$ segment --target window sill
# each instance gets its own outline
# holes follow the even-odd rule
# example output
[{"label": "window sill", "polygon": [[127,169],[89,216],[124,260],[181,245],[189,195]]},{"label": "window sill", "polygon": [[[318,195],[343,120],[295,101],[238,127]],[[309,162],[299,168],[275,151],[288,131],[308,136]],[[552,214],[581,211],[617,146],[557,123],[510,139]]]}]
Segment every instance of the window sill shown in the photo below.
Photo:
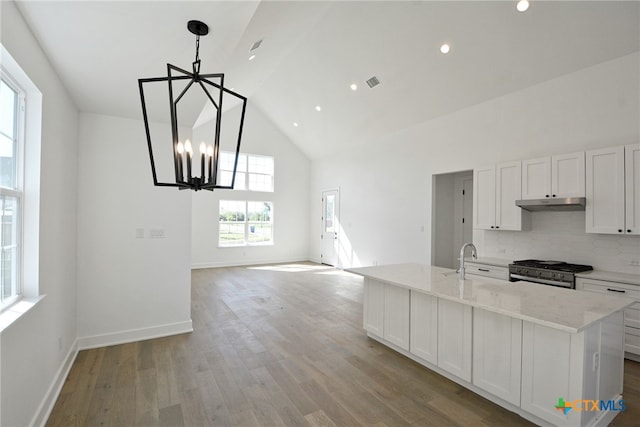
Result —
[{"label": "window sill", "polygon": [[14,323],[21,317],[31,310],[47,296],[45,295],[41,295],[35,298],[24,298],[12,305],[0,314],[0,334]]},{"label": "window sill", "polygon": [[274,243],[264,243],[262,244],[253,244],[233,245],[220,245],[216,246],[220,249],[239,248],[246,248],[263,247],[274,246]]}]

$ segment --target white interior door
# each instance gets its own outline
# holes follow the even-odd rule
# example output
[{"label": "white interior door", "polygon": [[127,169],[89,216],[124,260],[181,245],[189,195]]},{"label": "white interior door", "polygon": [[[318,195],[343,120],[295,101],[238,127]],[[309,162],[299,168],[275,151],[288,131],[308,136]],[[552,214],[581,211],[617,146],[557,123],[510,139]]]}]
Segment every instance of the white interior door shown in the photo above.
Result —
[{"label": "white interior door", "polygon": [[338,190],[327,190],[322,193],[322,209],[321,259],[322,263],[333,266],[338,266],[339,231],[340,227],[339,218],[339,194]]}]

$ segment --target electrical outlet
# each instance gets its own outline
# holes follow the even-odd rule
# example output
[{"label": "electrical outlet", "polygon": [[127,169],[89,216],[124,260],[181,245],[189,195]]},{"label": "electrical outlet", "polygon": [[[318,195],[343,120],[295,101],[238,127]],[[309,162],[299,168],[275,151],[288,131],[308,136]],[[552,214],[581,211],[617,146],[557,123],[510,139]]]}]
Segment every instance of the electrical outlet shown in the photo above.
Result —
[{"label": "electrical outlet", "polygon": [[164,238],[166,237],[165,232],[165,230],[161,228],[156,228],[158,229],[151,229],[149,230],[149,234],[150,238]]},{"label": "electrical outlet", "polygon": [[640,266],[640,260],[634,259],[636,260],[631,260],[629,261],[629,265],[634,266]]},{"label": "electrical outlet", "polygon": [[135,235],[136,239],[144,239],[145,235],[145,231],[144,228],[136,228],[136,230]]}]

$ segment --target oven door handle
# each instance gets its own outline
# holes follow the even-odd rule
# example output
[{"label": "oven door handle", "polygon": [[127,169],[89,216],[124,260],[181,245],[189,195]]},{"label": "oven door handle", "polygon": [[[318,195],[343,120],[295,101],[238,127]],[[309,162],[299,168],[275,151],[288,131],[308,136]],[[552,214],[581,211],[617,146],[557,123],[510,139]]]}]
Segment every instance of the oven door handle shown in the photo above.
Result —
[{"label": "oven door handle", "polygon": [[568,288],[572,288],[572,283],[568,282],[548,280],[546,279],[535,278],[514,274],[510,274],[510,277],[515,279],[527,281],[537,283],[552,285],[557,286]]}]

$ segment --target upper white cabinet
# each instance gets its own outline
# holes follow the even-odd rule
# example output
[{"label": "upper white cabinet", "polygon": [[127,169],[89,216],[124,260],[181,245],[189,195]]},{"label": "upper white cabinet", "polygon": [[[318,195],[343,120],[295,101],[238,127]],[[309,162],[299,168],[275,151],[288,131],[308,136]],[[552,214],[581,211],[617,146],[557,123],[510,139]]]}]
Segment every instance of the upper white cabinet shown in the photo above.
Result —
[{"label": "upper white cabinet", "polygon": [[589,151],[586,154],[586,233],[615,234],[640,234],[640,144],[622,146]]},{"label": "upper white cabinet", "polygon": [[574,153],[527,160],[522,161],[522,199],[534,199],[576,197],[585,197],[585,152]]},{"label": "upper white cabinet", "polygon": [[640,234],[640,144],[625,146],[625,232],[628,234]]},{"label": "upper white cabinet", "polygon": [[473,218],[473,227],[480,229],[513,230],[523,230],[523,216],[527,214],[520,208],[515,205],[515,201],[521,198],[522,163],[519,161],[494,165],[483,168],[474,169]]}]

